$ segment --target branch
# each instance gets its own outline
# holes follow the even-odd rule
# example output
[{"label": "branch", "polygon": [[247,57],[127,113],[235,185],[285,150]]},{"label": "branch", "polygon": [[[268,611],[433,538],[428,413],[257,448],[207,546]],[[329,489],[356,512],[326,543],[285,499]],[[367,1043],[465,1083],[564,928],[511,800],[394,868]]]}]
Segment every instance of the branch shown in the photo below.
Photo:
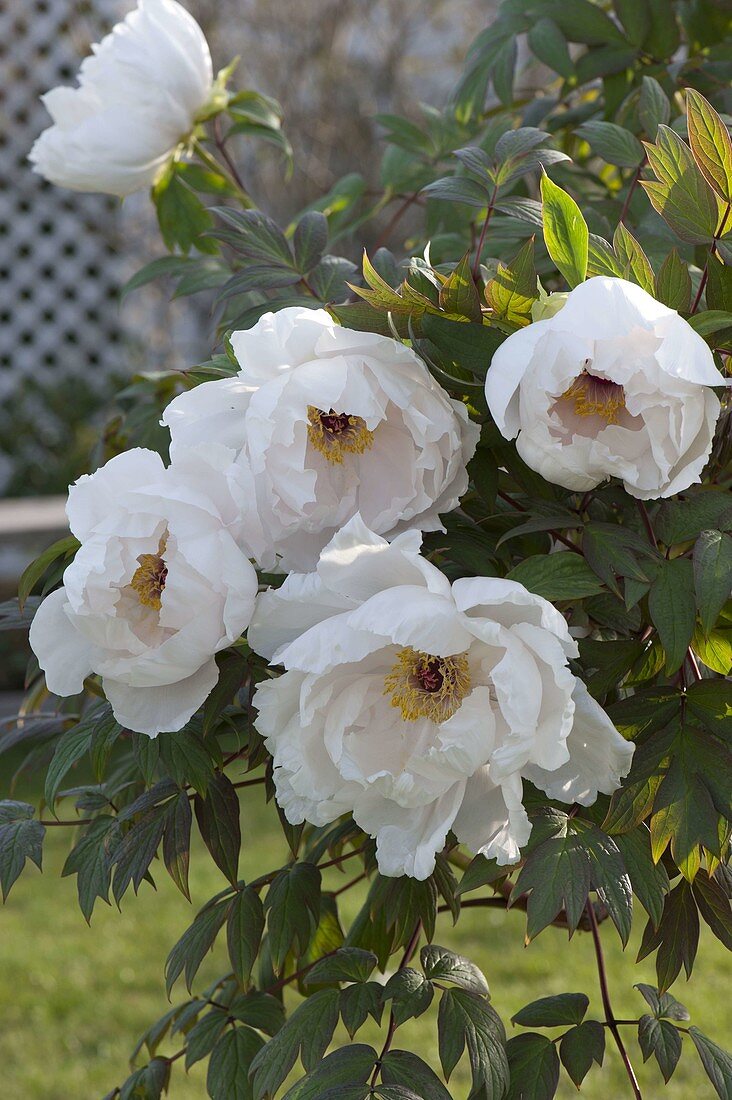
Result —
[{"label": "branch", "polygon": [[[581,555],[582,551],[578,546],[559,532],[553,529],[547,532],[569,549]],[[513,499],[510,495],[499,489],[496,494],[507,503],[520,512],[525,512],[528,510]]]},{"label": "branch", "polygon": [[476,255],[472,273],[474,279],[477,283],[480,272],[480,259],[489,224],[494,210],[494,206],[498,191],[497,183],[494,187],[487,209],[486,214],[477,246]]},{"label": "branch", "polygon": [[394,230],[405,214],[418,199],[422,188],[418,188],[407,197],[398,208],[377,239],[373,247],[373,252],[375,252],[385,245]]},{"label": "branch", "polygon": [[629,1079],[635,1100],[642,1100],[642,1096],[635,1073],[618,1029],[618,1022],[614,1017],[609,995],[604,958],[598,925],[592,902],[588,899],[586,908],[592,933],[595,951],[601,995],[607,1025],[616,1043]]},{"label": "branch", "polygon": [[624,224],[629,208],[630,202],[641,175],[642,170],[645,165],[647,157],[645,155],[636,169],[631,181],[627,194],[624,201],[619,220],[620,224]]},{"label": "branch", "polygon": [[[392,1009],[390,1016],[386,1038],[374,1068],[371,1080],[371,1089],[375,1086],[380,1073],[383,1060],[390,1049],[397,1026],[395,1016]],[[421,920],[418,920],[398,968],[397,972],[403,970],[411,960],[418,944],[422,928]]]},{"label": "branch", "polygon": [[732,203],[728,203],[724,213],[710,245],[699,285],[691,310],[691,314],[695,313],[699,305],[707,283],[709,260],[715,249],[718,240],[722,235],[726,226],[727,221],[732,210]]}]

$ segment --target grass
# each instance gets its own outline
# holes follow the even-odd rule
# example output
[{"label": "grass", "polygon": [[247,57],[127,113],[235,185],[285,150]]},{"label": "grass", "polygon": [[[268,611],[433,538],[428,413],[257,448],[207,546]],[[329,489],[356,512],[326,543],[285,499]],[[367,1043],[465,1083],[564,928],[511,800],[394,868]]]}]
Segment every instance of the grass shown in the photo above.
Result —
[{"label": "grass", "polygon": [[[127,1075],[127,1059],[140,1033],[167,1010],[162,969],[170,947],[189,924],[195,910],[186,903],[162,869],[156,873],[157,891],[144,884],[139,896],[123,899],[122,912],[100,905],[88,928],[76,905],[74,880],[59,878],[72,830],[48,829],[43,877],[28,867],[0,913],[0,1063],[3,1068],[3,1100],[98,1100]],[[564,991],[586,991],[592,999],[588,1016],[602,1017],[591,936],[578,932],[569,943],[565,932],[550,928],[526,949],[523,944],[524,918],[520,912],[467,909],[455,930],[448,916],[441,916],[436,939],[476,960],[490,980],[494,1004],[511,1032],[510,1015],[533,998]],[[728,991],[732,968],[724,948],[709,935],[703,935],[692,984],[679,980],[672,991],[691,1011],[693,1023],[723,1044],[732,1018]],[[632,987],[634,982],[656,982],[652,960],[633,966],[643,921],[640,916],[630,945],[624,953],[611,926],[602,926],[613,1005],[618,1018],[638,1017],[644,1010],[644,1001]],[[243,802],[242,874],[248,878],[281,864],[285,850],[273,807],[263,807],[258,787]],[[711,1098],[715,1095],[687,1038],[677,1072],[666,1090],[654,1061],[644,1067],[632,1028],[624,1028],[645,1100]],[[608,1041],[604,1069],[591,1071],[581,1092],[589,1100],[631,1096],[616,1048]],[[399,1029],[395,1046],[416,1051],[438,1066],[434,1005],[428,1015]],[[193,851],[191,883],[194,907],[203,903],[224,884],[207,854],[198,847]],[[195,1066],[188,1078],[179,1061],[173,1068],[171,1100],[205,1100],[205,1067]],[[223,943],[205,963],[195,985],[200,988],[227,967]],[[467,1066],[461,1062],[449,1086],[455,1100],[464,1100],[469,1090]],[[362,895],[360,886],[340,897],[343,921],[353,917]],[[374,1026],[359,1033],[358,1040],[379,1046],[384,1033]],[[565,1076],[557,1095],[563,1100],[578,1094]],[[340,886],[349,879],[333,870],[330,885]],[[174,1000],[184,1000],[185,992],[180,984],[173,992]]]}]

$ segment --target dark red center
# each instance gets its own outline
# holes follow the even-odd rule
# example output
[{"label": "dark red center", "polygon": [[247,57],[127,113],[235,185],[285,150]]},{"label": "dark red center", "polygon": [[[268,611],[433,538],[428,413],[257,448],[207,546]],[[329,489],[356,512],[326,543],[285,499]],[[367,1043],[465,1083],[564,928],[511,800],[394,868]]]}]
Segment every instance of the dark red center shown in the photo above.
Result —
[{"label": "dark red center", "polygon": [[440,662],[436,659],[433,659],[428,662],[416,672],[416,677],[422,689],[429,693],[434,693],[440,690],[444,681],[444,676],[440,666]]},{"label": "dark red center", "polygon": [[328,413],[321,413],[320,418],[324,430],[333,435],[338,435],[350,428],[350,415],[343,413],[337,413],[331,408]]}]

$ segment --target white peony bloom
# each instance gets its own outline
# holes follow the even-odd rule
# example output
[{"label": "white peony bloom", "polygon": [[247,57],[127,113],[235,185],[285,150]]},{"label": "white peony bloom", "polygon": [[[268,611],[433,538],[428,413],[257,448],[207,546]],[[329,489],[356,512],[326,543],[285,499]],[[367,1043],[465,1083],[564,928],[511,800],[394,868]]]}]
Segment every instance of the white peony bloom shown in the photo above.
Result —
[{"label": "white peony bloom", "polygon": [[576,287],[558,312],[511,335],[495,353],[486,378],[486,398],[494,421],[505,438],[517,438],[517,450],[525,462],[547,480],[572,490],[587,491],[610,477],[618,477],[630,494],[643,500],[671,496],[699,481],[710,451],[721,402],[709,387],[725,385],[706,343],[679,314],[656,301],[639,286],[618,278],[595,277]]},{"label": "white peony bloom", "polygon": [[54,123],[36,141],[29,155],[36,171],[53,183],[84,192],[106,192],[122,197],[152,185],[180,142],[188,136],[212,92],[212,64],[207,42],[197,22],[174,0],[139,0],[138,7],[113,29],[81,64],[77,88],[58,86],[42,97]]},{"label": "white peony bloom", "polygon": [[480,429],[469,420],[464,403],[450,399],[413,351],[394,339],[339,327],[325,310],[288,308],[264,315],[252,329],[233,333],[230,342],[242,370],[234,378],[204,383],[172,400],[161,421],[171,430],[171,456],[181,447],[215,439],[239,451],[239,462],[250,467],[256,489],[259,515],[271,552],[258,560],[267,569],[278,563],[284,570],[313,568],[323,547],[338,529],[358,511],[373,531],[393,534],[410,526],[425,531],[441,529],[439,515],[455,508],[468,485],[466,466],[477,444]]},{"label": "white peony bloom", "polygon": [[481,577],[450,581],[419,554],[420,533],[408,530],[389,542],[369,531],[357,515],[327,545],[313,574],[288,576],[281,588],[260,594],[248,634],[250,647],[288,671],[259,685],[253,701],[259,712],[255,723],[273,756],[277,798],[290,822],[323,825],[350,811],[362,829],[376,837],[379,868],[384,875],[430,876],[449,829],[470,848],[505,864],[516,862],[532,828],[522,803],[522,775],[561,801],[591,804],[599,792],[611,793],[628,772],[633,751],[568,667],[568,659],[578,653],[562,615],[550,604],[513,581]]},{"label": "white peony bloom", "polygon": [[177,464],[166,469],[157,453],[137,448],[115,457],[90,476],[84,476],[70,488],[67,511],[71,529],[82,545],[65,572],[63,586],[45,598],[34,617],[29,637],[51,691],[64,697],[82,691],[84,678],[93,672],[102,676],[104,691],[120,724],[151,736],[180,729],[210,694],[219,676],[214,654],[232,644],[248,626],[257,592],[257,575],[230,530],[241,512],[228,475],[232,455],[224,448],[213,446],[179,454]]}]

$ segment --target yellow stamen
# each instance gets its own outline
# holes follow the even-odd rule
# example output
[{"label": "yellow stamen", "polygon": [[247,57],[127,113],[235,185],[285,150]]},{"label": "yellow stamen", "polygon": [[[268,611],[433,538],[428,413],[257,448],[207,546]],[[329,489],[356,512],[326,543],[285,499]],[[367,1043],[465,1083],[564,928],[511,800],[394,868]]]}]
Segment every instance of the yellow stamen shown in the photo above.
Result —
[{"label": "yellow stamen", "polygon": [[625,408],[625,394],[622,386],[611,381],[594,376],[584,370],[561,396],[574,401],[574,412],[581,417],[601,416],[609,424],[617,424],[619,420],[619,412]]},{"label": "yellow stamen", "polygon": [[137,592],[140,603],[157,610],[161,609],[161,598],[165,585],[168,571],[163,557],[168,539],[164,536],[159,541],[157,554],[141,554],[137,559],[139,566],[135,572],[130,583],[133,590]]},{"label": "yellow stamen", "polygon": [[350,414],[337,413],[331,408],[327,413],[314,406],[308,406],[308,437],[312,445],[330,462],[336,464],[343,464],[344,454],[361,454],[371,447],[374,437],[362,417]]},{"label": "yellow stamen", "polygon": [[446,657],[435,656],[406,647],[399,651],[396,662],[384,682],[384,695],[392,694],[391,705],[401,709],[402,717],[405,721],[413,721],[421,717],[425,717],[437,723],[445,722],[456,713],[471,687],[467,653]]}]

